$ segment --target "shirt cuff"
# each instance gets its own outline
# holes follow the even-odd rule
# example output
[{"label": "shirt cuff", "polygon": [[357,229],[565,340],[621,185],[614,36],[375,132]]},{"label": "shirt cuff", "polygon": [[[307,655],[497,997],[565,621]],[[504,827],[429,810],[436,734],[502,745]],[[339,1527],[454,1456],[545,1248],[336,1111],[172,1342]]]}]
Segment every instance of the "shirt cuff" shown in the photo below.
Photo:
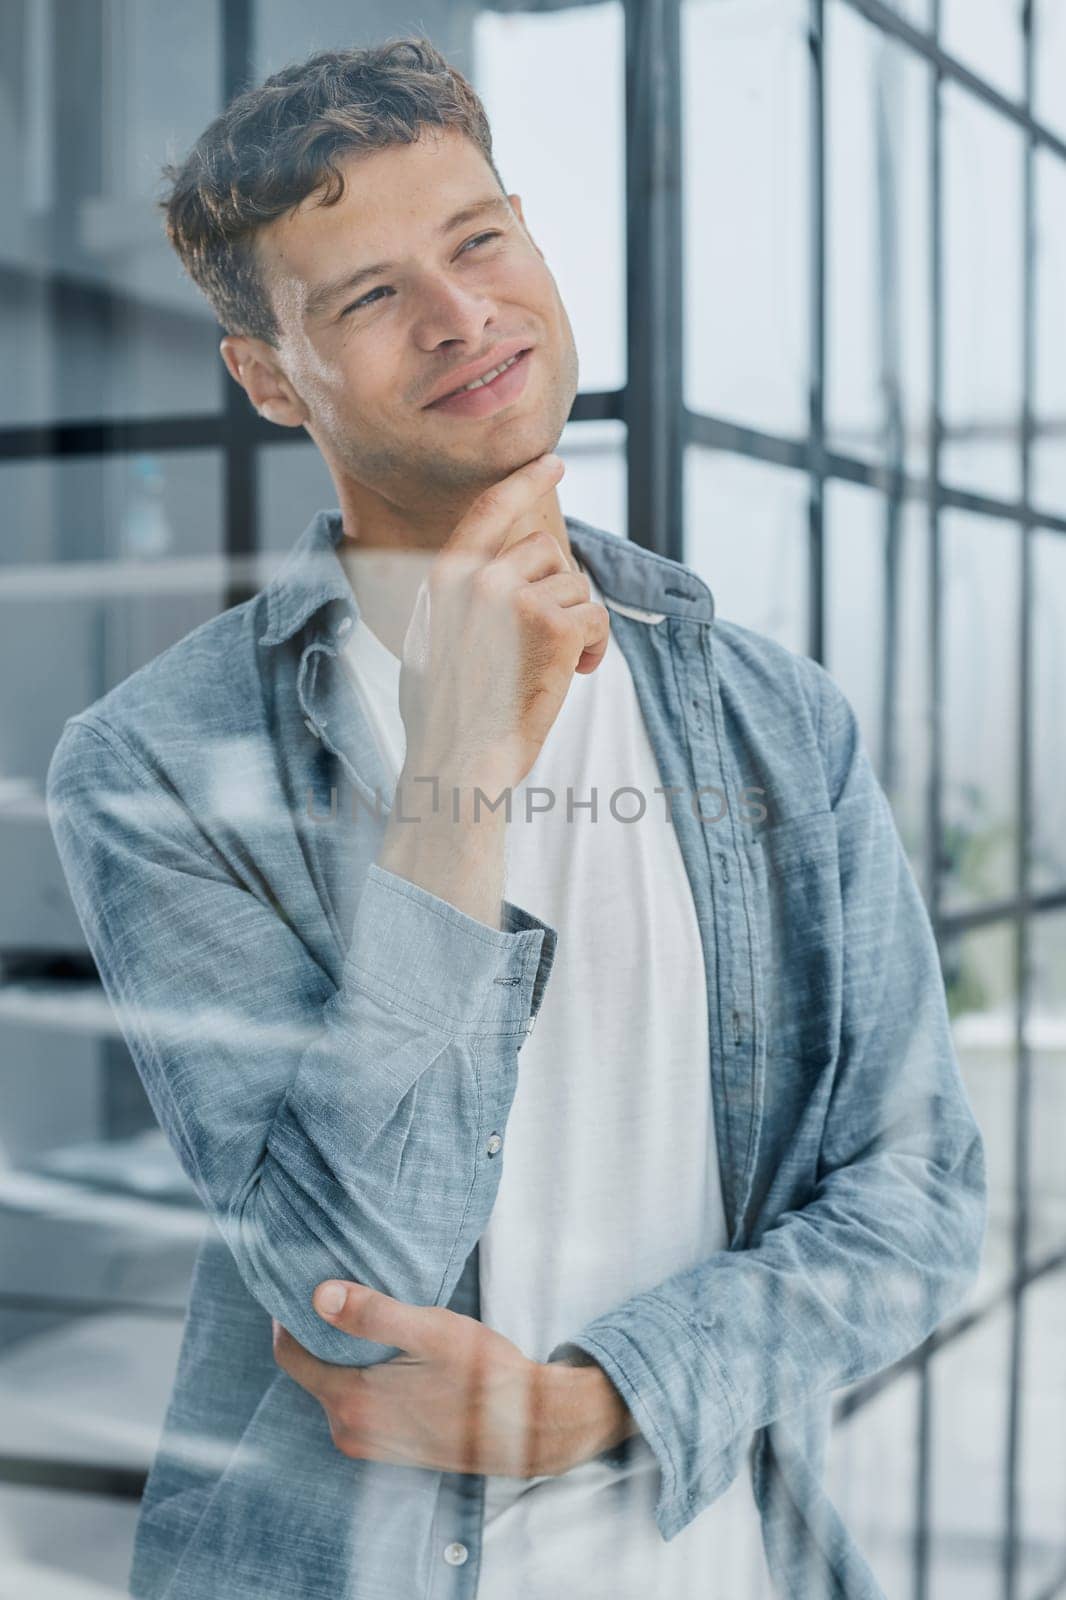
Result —
[{"label": "shirt cuff", "polygon": [[502,929],[493,929],[420,886],[372,862],[357,907],[341,988],[372,989],[375,996],[452,1032],[528,1034],[540,1007],[555,955],[557,932],[534,915],[505,900],[501,904]]}]

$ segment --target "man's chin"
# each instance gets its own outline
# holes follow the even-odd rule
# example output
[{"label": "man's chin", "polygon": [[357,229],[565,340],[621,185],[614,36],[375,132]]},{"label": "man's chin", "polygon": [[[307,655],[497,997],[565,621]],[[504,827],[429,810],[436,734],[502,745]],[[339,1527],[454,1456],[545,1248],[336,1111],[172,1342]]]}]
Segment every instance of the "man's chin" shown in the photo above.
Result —
[{"label": "man's chin", "polygon": [[518,440],[487,442],[475,457],[458,456],[450,458],[450,466],[455,475],[452,479],[453,483],[460,479],[477,492],[498,482],[542,455],[553,451],[557,446],[559,434],[543,436],[532,443]]}]

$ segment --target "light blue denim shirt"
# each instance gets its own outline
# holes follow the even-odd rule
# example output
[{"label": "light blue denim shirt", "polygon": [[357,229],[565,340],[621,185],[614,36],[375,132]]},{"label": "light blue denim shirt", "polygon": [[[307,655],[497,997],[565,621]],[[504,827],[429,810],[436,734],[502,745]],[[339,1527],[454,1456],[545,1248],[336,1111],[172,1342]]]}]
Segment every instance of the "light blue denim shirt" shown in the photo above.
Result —
[{"label": "light blue denim shirt", "polygon": [[[197,1262],[174,1392],[139,1520],[130,1592],[157,1600],[474,1600],[478,1578],[484,1478],[347,1458],[334,1448],[323,1409],[273,1362],[271,1317],[323,1359],[358,1367],[397,1351],[340,1334],[310,1309],[313,1287],[330,1276],[367,1283],[401,1300],[478,1315],[478,1246],[497,1193],[523,1044],[550,980],[559,931],[509,903],[497,931],[375,864],[393,792],[337,652],[358,611],[337,553],[339,511],[315,515],[272,581],[250,600],[206,622],[65,724],[47,775],[49,818],[84,932],[154,1108],[214,1223]],[[751,1464],[769,1565],[788,1600],[880,1597],[877,1581],[821,1486],[832,1391],[897,1361],[961,1301],[976,1275],[987,1210],[983,1144],[956,1064],[933,930],[847,699],[821,666],[715,614],[711,591],[692,570],[569,516],[569,539],[610,605],[612,630],[631,670],[694,897],[704,954],[713,1107],[730,1246],[579,1327],[551,1358],[593,1357],[620,1389],[661,1468],[656,1524],[670,1540]],[[602,1457],[623,1470],[631,1440]]]}]

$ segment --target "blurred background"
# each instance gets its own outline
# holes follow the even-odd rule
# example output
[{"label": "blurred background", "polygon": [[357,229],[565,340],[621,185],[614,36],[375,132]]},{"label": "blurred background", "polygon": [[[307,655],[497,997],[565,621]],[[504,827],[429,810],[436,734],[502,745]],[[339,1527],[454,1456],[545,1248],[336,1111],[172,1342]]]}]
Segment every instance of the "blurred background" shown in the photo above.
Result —
[{"label": "blurred background", "polygon": [[194,1195],[162,1141],[87,954],[44,819],[43,776],[63,721],[201,621],[254,592],[334,489],[307,435],[264,423],[223,369],[217,324],[169,250],[155,206],[163,161],[181,157],[236,90],[316,50],[426,31],[484,97],[498,163],[557,279],[578,339],[582,387],[561,444],[563,510],[690,563],[712,587],[719,613],[825,662],[855,705],[937,932],[960,1062],[987,1141],[992,1206],[985,1264],[970,1303],[909,1360],[836,1398],[829,1489],[893,1600],[1048,1600],[1066,1593],[1066,72],[1066,0],[632,0],[584,5],[424,0],[415,14],[345,0],[0,0],[0,538],[0,1600],[123,1594],[138,1498],[172,1381],[190,1266],[204,1222]]}]

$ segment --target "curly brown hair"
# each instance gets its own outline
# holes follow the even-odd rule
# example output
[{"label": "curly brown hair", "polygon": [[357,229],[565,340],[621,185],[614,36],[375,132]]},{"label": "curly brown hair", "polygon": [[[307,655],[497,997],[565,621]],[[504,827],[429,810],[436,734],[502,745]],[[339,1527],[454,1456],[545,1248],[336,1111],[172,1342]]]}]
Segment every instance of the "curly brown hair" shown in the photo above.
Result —
[{"label": "curly brown hair", "polygon": [[323,187],[320,204],[333,205],[344,196],[344,179],[334,160],[339,153],[415,142],[423,126],[460,129],[480,148],[503,193],[507,193],[493,160],[491,132],[484,107],[466,78],[424,37],[394,39],[373,47],[319,52],[268,77],[261,85],[242,91],[206,129],[184,160],[160,169],[173,187],[158,203],[165,216],[166,234],[192,280],[206,296],[225,332],[256,337],[277,348],[280,332],[254,249],[254,233]]}]

